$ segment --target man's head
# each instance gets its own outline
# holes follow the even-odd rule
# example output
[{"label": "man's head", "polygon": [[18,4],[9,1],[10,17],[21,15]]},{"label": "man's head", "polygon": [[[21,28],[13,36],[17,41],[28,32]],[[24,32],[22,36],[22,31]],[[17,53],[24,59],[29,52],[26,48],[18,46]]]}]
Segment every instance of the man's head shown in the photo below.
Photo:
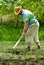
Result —
[{"label": "man's head", "polygon": [[22,13],[22,6],[19,6],[14,8],[17,10],[13,13],[16,15],[18,15]]}]

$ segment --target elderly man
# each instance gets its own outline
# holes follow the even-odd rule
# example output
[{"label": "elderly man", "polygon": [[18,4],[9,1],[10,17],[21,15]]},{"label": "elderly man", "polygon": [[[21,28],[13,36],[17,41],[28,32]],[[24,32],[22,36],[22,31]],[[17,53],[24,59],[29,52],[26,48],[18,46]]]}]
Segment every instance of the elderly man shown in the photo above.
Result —
[{"label": "elderly man", "polygon": [[38,49],[40,49],[40,43],[38,38],[38,34],[39,24],[38,20],[37,20],[32,12],[25,9],[22,9],[22,6],[18,6],[17,8],[16,6],[16,11],[13,13],[16,15],[22,15],[22,18],[24,22],[24,26],[23,30],[22,35],[25,36],[25,41],[27,44],[28,45],[27,50],[30,50],[30,44],[34,42],[37,44]]}]

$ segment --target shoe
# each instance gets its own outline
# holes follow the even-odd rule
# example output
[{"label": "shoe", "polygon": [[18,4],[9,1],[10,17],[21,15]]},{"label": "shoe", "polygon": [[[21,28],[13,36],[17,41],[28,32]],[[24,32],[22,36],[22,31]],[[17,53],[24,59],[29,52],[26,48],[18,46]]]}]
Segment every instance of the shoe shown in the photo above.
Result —
[{"label": "shoe", "polygon": [[26,51],[30,51],[30,47],[28,47],[27,46]]},{"label": "shoe", "polygon": [[41,50],[39,49],[41,49],[39,45],[37,49]]},{"label": "shoe", "polygon": [[38,46],[37,50],[41,50],[41,48],[42,47]]}]

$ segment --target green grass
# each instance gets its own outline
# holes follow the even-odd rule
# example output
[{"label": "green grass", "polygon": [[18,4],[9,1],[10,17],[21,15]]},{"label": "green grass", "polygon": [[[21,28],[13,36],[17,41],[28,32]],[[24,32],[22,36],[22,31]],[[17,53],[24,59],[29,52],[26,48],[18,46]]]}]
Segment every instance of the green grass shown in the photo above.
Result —
[{"label": "green grass", "polygon": [[[4,23],[0,24],[0,41],[17,41],[21,35],[22,33],[23,28],[22,27],[18,28],[15,28],[13,24],[2,24]],[[39,38],[40,40],[44,40],[44,26],[40,26],[39,33]]]},{"label": "green grass", "polygon": [[19,36],[20,37],[22,31],[23,30],[19,28],[17,29],[13,27],[15,26],[8,25],[0,24],[0,41],[5,41],[3,40],[7,41],[11,41],[18,40]]},{"label": "green grass", "polygon": [[[44,58],[44,26],[41,26],[39,30],[39,38],[41,41],[40,42],[41,42],[41,48],[42,50],[39,51],[39,50],[37,50],[37,47],[36,44],[33,43],[33,44],[31,44],[31,51],[30,52],[25,51],[25,49],[28,46],[24,43],[25,41],[24,41],[24,38],[21,41],[15,50],[12,49],[13,46],[13,47],[17,40],[19,39],[19,37],[21,36],[22,28],[18,28],[17,29],[14,27],[14,25],[11,25],[11,24],[0,24],[0,57],[2,57],[2,60],[3,58],[11,58],[14,57],[15,59],[19,59],[20,58],[20,59],[27,59],[28,58],[30,59],[30,61],[26,61],[26,64],[25,65],[30,65],[30,64],[33,64],[33,65],[44,65],[44,60],[40,60],[40,59],[38,59],[39,58],[43,57]],[[6,62],[6,65],[8,65],[9,62],[9,65],[24,65],[24,61],[23,64],[21,64],[21,62],[20,61],[16,60],[17,61],[16,64],[14,62],[8,61],[8,62]],[[33,58],[35,58],[35,60],[37,59],[37,61],[36,62],[33,61]],[[15,52],[21,52],[18,55]],[[0,62],[0,65],[2,65],[2,61]],[[33,62],[31,62],[32,60]],[[14,52],[14,53],[13,53]],[[19,63],[20,63],[20,64]],[[34,63],[34,64],[33,64]]]},{"label": "green grass", "polygon": [[39,38],[40,40],[44,40],[44,25],[42,26],[40,26],[39,33]]}]

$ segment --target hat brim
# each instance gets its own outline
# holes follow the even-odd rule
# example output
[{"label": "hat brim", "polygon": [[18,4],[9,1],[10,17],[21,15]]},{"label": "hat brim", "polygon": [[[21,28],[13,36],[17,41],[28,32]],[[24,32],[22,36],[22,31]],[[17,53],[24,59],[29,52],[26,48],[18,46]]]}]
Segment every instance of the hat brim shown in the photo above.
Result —
[{"label": "hat brim", "polygon": [[22,8],[20,7],[15,7],[16,10],[15,13],[18,14],[21,12]]}]

